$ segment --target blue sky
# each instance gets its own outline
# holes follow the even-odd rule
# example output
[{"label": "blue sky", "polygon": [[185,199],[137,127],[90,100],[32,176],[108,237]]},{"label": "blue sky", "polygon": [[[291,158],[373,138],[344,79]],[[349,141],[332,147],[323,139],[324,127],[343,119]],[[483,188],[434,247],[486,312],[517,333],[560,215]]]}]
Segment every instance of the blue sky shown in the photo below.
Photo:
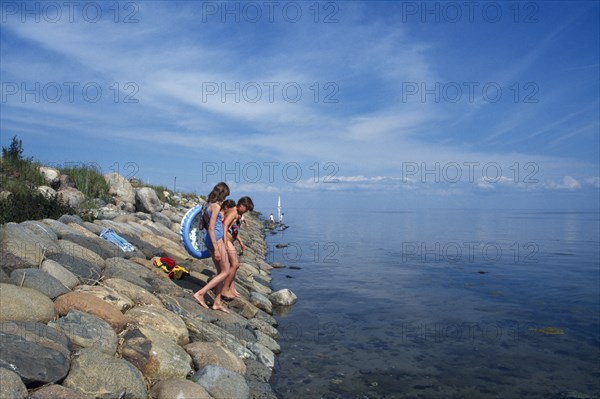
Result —
[{"label": "blue sky", "polygon": [[105,173],[117,170],[123,175],[174,187],[203,194],[222,179],[232,186],[232,196],[253,195],[260,210],[268,211],[279,193],[291,205],[356,206],[371,202],[383,207],[598,208],[600,184],[599,1],[574,2],[226,2],[178,1],[120,2],[36,2],[2,1],[0,65],[1,81],[0,142],[5,147],[14,134],[23,140],[26,154],[48,164],[95,164]]}]

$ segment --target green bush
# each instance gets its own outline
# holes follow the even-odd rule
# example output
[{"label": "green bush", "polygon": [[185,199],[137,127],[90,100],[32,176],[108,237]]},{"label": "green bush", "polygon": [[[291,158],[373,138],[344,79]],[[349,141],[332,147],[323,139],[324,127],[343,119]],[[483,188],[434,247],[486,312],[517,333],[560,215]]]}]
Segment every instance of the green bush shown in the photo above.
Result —
[{"label": "green bush", "polygon": [[24,195],[30,193],[38,186],[45,184],[45,178],[39,170],[40,164],[33,161],[33,158],[22,158],[23,149],[22,146],[22,141],[13,136],[10,146],[2,148],[2,157],[0,163],[0,190],[4,190],[9,191],[15,194],[20,194]]},{"label": "green bush", "polygon": [[11,222],[19,223],[28,220],[37,220],[47,218],[57,219],[64,214],[75,214],[75,210],[69,206],[56,196],[48,198],[40,193],[35,193],[31,192],[26,194],[14,193],[7,198],[0,200],[0,224]]},{"label": "green bush", "polygon": [[105,201],[109,199],[109,185],[102,174],[97,167],[90,165],[83,165],[85,166],[58,168],[61,174],[69,175],[74,181],[78,190],[82,192],[87,198],[99,198],[105,200]]}]

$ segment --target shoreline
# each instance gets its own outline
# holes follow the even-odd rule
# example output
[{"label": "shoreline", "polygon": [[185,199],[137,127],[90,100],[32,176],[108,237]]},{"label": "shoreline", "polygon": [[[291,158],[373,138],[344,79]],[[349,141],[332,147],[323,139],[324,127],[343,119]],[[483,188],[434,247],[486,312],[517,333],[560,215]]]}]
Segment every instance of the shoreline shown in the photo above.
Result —
[{"label": "shoreline", "polygon": [[[15,398],[47,398],[59,395],[66,397],[141,398],[277,398],[270,382],[275,364],[275,357],[279,352],[277,322],[273,316],[273,301],[278,302],[272,291],[264,223],[255,212],[247,216],[248,223],[241,231],[246,247],[235,281],[242,298],[224,301],[231,314],[202,308],[192,297],[193,292],[202,287],[216,271],[210,259],[191,259],[180,243],[179,222],[193,203],[183,202],[176,206],[161,203],[161,209],[153,212],[127,212],[108,208],[91,223],[74,216],[1,225],[2,254],[0,268],[0,335],[0,373],[3,382],[0,395]],[[158,257],[169,257],[190,273],[180,280],[171,280],[165,272],[152,263]],[[126,252],[98,237],[105,228],[110,228],[136,248],[134,252]]]}]

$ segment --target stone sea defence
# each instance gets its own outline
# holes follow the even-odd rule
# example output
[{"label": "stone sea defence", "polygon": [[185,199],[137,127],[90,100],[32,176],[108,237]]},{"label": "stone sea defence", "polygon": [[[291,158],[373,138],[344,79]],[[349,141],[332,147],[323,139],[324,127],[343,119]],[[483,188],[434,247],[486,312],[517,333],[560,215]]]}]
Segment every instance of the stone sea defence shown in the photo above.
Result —
[{"label": "stone sea defence", "polygon": [[[191,259],[180,243],[179,232],[181,217],[198,202],[182,200],[176,204],[162,203],[148,190],[132,190],[125,178],[112,174],[106,178],[112,185],[113,203],[98,210],[93,221],[84,221],[79,216],[66,215],[57,220],[49,219],[0,225],[1,254],[0,266],[0,398],[21,398],[188,399],[275,398],[269,382],[279,352],[277,323],[273,316],[273,305],[291,303],[289,289],[274,293],[270,287],[272,266],[265,262],[267,248],[264,237],[265,226],[257,215],[248,215],[241,232],[246,247],[236,279],[236,286],[242,297],[226,302],[231,314],[205,309],[195,302],[192,293],[202,287],[216,272],[211,260]],[[180,280],[171,280],[165,272],[153,264],[155,257],[169,257],[191,272]],[[111,228],[135,247],[135,251],[125,252],[115,245],[98,237],[105,228]]]}]

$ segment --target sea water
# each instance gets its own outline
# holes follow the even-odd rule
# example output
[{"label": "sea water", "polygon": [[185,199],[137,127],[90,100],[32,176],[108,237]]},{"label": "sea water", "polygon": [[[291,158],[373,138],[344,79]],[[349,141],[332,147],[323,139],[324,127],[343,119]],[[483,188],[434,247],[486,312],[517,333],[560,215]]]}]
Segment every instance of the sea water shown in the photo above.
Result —
[{"label": "sea water", "polygon": [[[277,311],[281,349],[272,383],[281,398],[583,398],[600,396],[600,218],[599,211],[471,210],[286,209],[286,223],[291,227],[268,234],[269,261],[283,263],[287,268],[273,270],[274,289],[289,288],[300,298],[295,306]],[[275,244],[289,245],[278,249]]]}]

